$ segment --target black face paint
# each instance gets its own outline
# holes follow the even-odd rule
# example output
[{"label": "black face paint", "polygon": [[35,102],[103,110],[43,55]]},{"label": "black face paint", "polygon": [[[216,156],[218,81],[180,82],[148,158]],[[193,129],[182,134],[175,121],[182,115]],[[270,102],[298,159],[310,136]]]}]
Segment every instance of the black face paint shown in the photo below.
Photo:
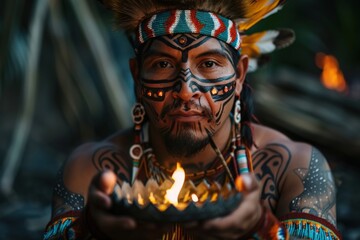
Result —
[{"label": "black face paint", "polygon": [[[160,37],[158,39],[170,47],[180,51],[182,51],[182,62],[186,62],[188,59],[188,52],[193,49],[198,47],[206,42],[210,39],[212,39],[210,37],[194,34],[175,34],[177,35],[173,35]],[[199,41],[202,37],[203,39]]]},{"label": "black face paint", "polygon": [[[198,152],[209,143],[205,129],[213,133],[217,132],[217,126],[221,125],[229,109],[228,105],[232,104],[236,86],[236,70],[232,53],[226,48],[226,44],[216,44],[212,37],[188,34],[177,34],[168,36],[158,37],[143,49],[142,56],[144,65],[140,88],[144,100],[143,103],[146,109],[150,121],[157,126],[159,132],[163,137],[168,151],[175,155],[189,156]],[[199,120],[189,121],[176,117],[176,111],[196,111],[200,116]],[[184,90],[198,95],[185,100],[182,95]]]},{"label": "black face paint", "polygon": [[[156,80],[142,79],[142,95],[147,98],[151,100],[158,101],[163,101],[166,93],[169,91],[180,92],[182,86],[181,82],[188,83],[191,90],[194,94],[197,90],[203,93],[210,93],[215,102],[224,100],[228,98],[233,95],[235,88],[236,83],[233,81],[223,84],[221,82],[227,82],[235,77],[235,73],[231,75],[218,78],[214,79],[206,79],[197,77],[193,75],[190,69],[181,69],[177,77],[173,79],[167,80]],[[169,84],[169,87],[157,88],[151,86],[153,85],[157,85],[160,84]]]}]

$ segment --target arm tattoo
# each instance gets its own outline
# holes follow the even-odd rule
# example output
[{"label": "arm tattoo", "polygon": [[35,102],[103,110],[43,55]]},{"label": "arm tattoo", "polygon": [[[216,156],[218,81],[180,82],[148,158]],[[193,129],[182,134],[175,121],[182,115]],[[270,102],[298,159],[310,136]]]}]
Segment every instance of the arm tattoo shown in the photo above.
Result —
[{"label": "arm tattoo", "polygon": [[303,168],[294,170],[297,175],[302,181],[304,189],[302,193],[292,200],[289,205],[290,211],[301,212],[309,213],[322,218],[327,219],[330,223],[335,224],[336,221],[334,216],[331,214],[330,210],[335,204],[335,196],[336,192],[333,177],[330,170],[328,168],[327,163],[324,157],[317,149],[313,148],[312,151],[310,163],[308,168]]},{"label": "arm tattoo", "polygon": [[84,198],[82,195],[74,193],[67,189],[65,185],[64,186],[63,175],[63,168],[61,168],[57,175],[57,180],[54,188],[54,192],[53,205],[54,206],[53,213],[54,216],[61,214],[68,211],[78,210],[82,210],[84,207]]},{"label": "arm tattoo", "polygon": [[120,151],[116,148],[113,146],[105,146],[96,150],[92,158],[93,163],[98,170],[101,171],[107,169],[111,170],[117,175],[118,179],[123,180],[130,182],[131,178],[131,168],[132,166],[124,160],[124,153]]},{"label": "arm tattoo", "polygon": [[283,180],[289,164],[291,160],[291,154],[289,150],[285,145],[279,144],[269,144],[264,148],[254,153],[253,158],[254,165],[254,169],[259,180],[263,182],[263,187],[262,191],[261,198],[268,203],[274,213],[275,209],[280,196],[279,195],[280,184],[281,184]]}]

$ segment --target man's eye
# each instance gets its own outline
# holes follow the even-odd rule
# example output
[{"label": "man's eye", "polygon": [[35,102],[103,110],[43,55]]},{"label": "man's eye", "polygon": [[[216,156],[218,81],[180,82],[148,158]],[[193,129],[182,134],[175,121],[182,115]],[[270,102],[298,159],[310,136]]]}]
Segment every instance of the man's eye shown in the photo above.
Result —
[{"label": "man's eye", "polygon": [[215,62],[211,61],[207,61],[203,63],[202,66],[206,68],[210,68],[215,66],[217,64]]},{"label": "man's eye", "polygon": [[166,68],[171,67],[170,63],[166,61],[162,61],[157,63],[158,67],[162,68]]}]

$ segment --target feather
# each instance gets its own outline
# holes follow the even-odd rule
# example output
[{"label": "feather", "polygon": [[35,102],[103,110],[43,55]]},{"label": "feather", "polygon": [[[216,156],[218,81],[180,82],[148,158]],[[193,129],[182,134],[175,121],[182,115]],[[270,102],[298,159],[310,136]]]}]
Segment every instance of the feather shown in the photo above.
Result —
[{"label": "feather", "polygon": [[259,68],[261,67],[270,61],[270,56],[268,55],[262,55],[257,58],[249,58],[249,62],[248,66],[247,73],[254,72]]},{"label": "feather", "polygon": [[252,72],[256,70],[260,66],[261,66],[270,60],[268,54],[274,51],[288,46],[295,41],[295,35],[293,31],[289,29],[279,29],[277,30],[270,30],[252,34],[250,35],[242,35],[242,54],[249,56],[249,63],[248,72]]},{"label": "feather", "polygon": [[149,17],[157,12],[174,9],[196,9],[202,11],[212,12],[230,19],[238,19],[243,17],[242,13],[245,12],[242,10],[243,4],[242,5],[243,0],[97,0],[99,1],[108,8],[114,12],[116,24],[118,27],[127,30],[135,30],[141,21]]},{"label": "feather", "polygon": [[270,30],[256,33],[249,35],[242,35],[242,45],[241,43],[242,50],[242,54],[246,54],[250,57],[257,57],[263,54],[267,54],[277,49],[280,49],[286,47],[292,43],[293,43],[295,39],[295,35],[293,31],[289,29],[279,29],[277,30]]},{"label": "feather", "polygon": [[241,5],[242,17],[235,20],[238,26],[239,31],[241,32],[245,31],[261,20],[278,11],[281,9],[285,2],[285,0],[243,0],[242,2],[241,0]]},{"label": "feather", "polygon": [[173,9],[194,9],[216,13],[227,18],[235,20],[238,26],[239,31],[242,32],[248,29],[262,19],[280,10],[285,1],[286,0],[98,0],[114,12],[117,26],[126,30],[134,30],[140,22],[157,12]]}]

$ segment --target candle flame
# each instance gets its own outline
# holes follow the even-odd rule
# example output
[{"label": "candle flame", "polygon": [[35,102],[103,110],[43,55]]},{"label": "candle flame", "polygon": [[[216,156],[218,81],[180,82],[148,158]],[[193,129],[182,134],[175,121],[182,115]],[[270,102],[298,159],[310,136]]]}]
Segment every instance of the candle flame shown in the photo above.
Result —
[{"label": "candle flame", "polygon": [[166,200],[175,206],[178,204],[178,197],[185,180],[185,172],[183,168],[181,167],[180,163],[177,163],[177,167],[172,176],[172,179],[175,181],[171,188],[166,191],[165,200]]},{"label": "candle flame", "polygon": [[143,198],[140,194],[139,192],[138,194],[138,201],[139,205],[144,205],[145,203]]},{"label": "candle flame", "polygon": [[193,201],[194,202],[198,202],[199,199],[198,198],[196,194],[192,194],[191,197]]}]

